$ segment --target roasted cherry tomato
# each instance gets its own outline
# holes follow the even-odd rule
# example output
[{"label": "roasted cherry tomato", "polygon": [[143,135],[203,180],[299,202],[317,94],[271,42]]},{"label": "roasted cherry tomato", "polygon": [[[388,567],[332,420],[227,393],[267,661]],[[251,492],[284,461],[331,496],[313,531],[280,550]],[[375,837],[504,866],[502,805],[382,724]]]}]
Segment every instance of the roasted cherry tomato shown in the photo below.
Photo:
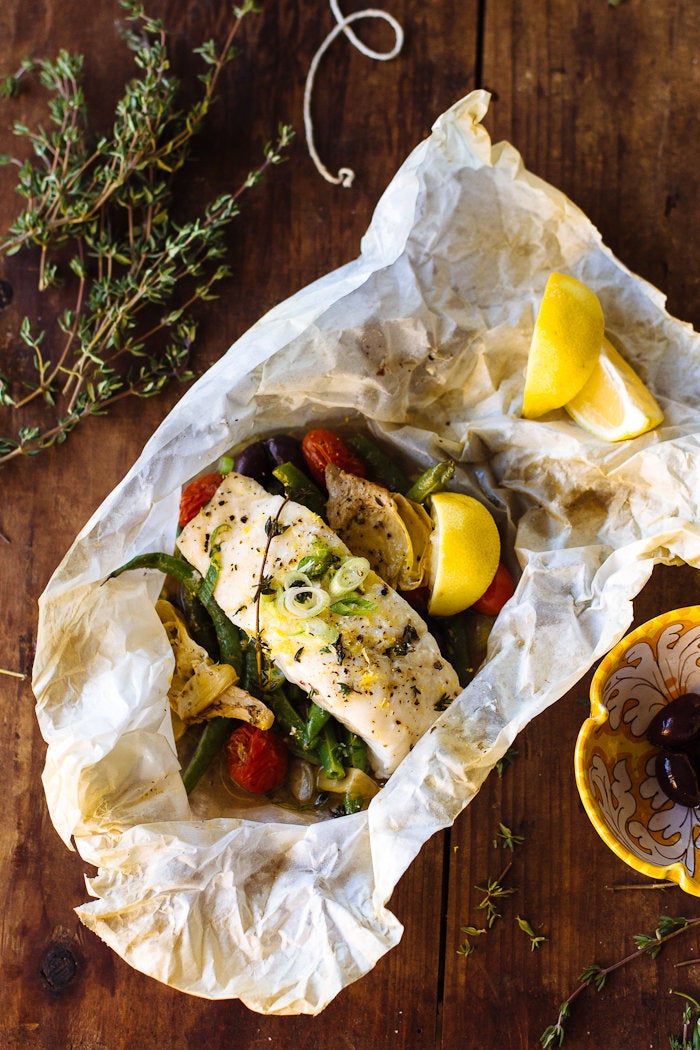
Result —
[{"label": "roasted cherry tomato", "polygon": [[196,478],[183,489],[181,497],[179,515],[179,526],[183,527],[198,514],[201,509],[211,499],[222,480],[222,475],[218,473],[209,473]]},{"label": "roasted cherry tomato", "polygon": [[280,738],[270,731],[262,730],[248,724],[241,724],[230,736],[226,745],[226,762],[230,777],[236,784],[253,793],[260,794],[267,792],[279,786],[286,776],[288,765],[288,752]]},{"label": "roasted cherry tomato", "polygon": [[349,473],[362,477],[366,476],[365,464],[347,445],[339,435],[332,431],[324,428],[316,428],[307,432],[302,440],[302,451],[309,470],[317,484],[325,487],[325,469],[328,464],[332,464]]},{"label": "roasted cherry tomato", "polygon": [[472,608],[482,614],[494,616],[498,614],[504,605],[514,593],[514,584],[510,573],[504,564],[500,563],[492,582],[480,599],[473,604]]}]

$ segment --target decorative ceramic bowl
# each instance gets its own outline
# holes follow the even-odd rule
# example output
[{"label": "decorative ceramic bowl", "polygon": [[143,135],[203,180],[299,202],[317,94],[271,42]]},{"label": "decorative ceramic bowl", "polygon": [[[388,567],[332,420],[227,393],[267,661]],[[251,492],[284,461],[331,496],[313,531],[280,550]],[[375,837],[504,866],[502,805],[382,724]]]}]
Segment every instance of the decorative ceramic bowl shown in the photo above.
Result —
[{"label": "decorative ceramic bowl", "polygon": [[684,693],[700,692],[700,605],[661,614],[627,634],[601,661],[591,683],[591,714],[580,730],[575,749],[575,771],[577,786],[586,811],[599,834],[616,855],[639,872],[658,880],[671,879],[689,893],[700,896],[700,808],[689,808],[672,801],[662,791],[654,773],[657,749],[645,739],[650,720],[663,706]]}]

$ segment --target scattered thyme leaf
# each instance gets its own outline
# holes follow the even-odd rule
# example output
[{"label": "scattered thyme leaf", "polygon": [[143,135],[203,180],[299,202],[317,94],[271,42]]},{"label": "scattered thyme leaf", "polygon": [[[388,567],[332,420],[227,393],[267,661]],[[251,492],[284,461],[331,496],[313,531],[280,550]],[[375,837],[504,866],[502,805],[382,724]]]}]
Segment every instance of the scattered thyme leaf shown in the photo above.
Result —
[{"label": "scattered thyme leaf", "polygon": [[466,957],[474,952],[476,946],[472,944],[470,938],[482,935],[486,933],[488,929],[481,927],[476,927],[469,925],[460,928],[462,932],[466,934],[465,940],[462,943],[456,950],[457,954]]},{"label": "scattered thyme leaf", "polygon": [[507,767],[513,763],[519,754],[519,750],[512,745],[497,762],[495,767],[499,778],[502,777]]},{"label": "scattered thyme leaf", "polygon": [[519,927],[530,938],[531,952],[536,950],[548,939],[543,935],[537,935],[527,919],[519,915],[516,916],[516,921]]},{"label": "scattered thyme leaf", "polygon": [[502,823],[499,824],[498,838],[502,839],[502,843],[503,848],[509,849],[511,852],[514,851],[515,847],[521,845],[525,841],[523,836],[517,835],[512,832],[512,830]]}]

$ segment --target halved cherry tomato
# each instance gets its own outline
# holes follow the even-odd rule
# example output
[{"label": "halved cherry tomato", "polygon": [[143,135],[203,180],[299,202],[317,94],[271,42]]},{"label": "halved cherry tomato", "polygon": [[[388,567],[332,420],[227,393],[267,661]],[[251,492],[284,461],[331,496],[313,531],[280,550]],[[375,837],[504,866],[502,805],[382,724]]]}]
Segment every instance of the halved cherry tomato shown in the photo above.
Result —
[{"label": "halved cherry tomato", "polygon": [[181,496],[179,515],[179,526],[183,527],[198,514],[202,507],[206,505],[212,497],[221,483],[223,476],[218,473],[209,473],[196,478],[183,489]]},{"label": "halved cherry tomato", "polygon": [[260,794],[267,792],[279,786],[286,776],[288,765],[288,751],[280,738],[273,733],[244,723],[232,732],[226,744],[226,762],[230,777],[236,784],[253,793]]},{"label": "halved cherry tomato", "polygon": [[514,593],[514,584],[511,574],[504,564],[500,563],[492,582],[480,599],[471,606],[476,612],[494,616],[498,614],[504,605]]},{"label": "halved cherry tomato", "polygon": [[309,470],[317,484],[325,487],[325,469],[328,464],[333,464],[345,471],[360,477],[366,477],[366,468],[364,462],[350,449],[339,435],[332,431],[324,428],[314,428],[306,433],[302,440],[302,451]]}]

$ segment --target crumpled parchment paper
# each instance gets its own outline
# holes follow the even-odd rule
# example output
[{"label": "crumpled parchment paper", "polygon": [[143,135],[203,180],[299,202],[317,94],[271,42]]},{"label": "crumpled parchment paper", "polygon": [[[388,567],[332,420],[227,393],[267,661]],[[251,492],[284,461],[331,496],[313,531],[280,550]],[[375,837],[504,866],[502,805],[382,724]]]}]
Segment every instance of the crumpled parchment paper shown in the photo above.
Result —
[{"label": "crumpled parchment paper", "polygon": [[[694,330],[665,313],[663,296],[616,261],[586,217],[562,194],[528,172],[511,144],[493,146],[482,124],[489,95],[475,91],[446,112],[398,171],[378,205],[356,260],[310,285],[263,317],[190,389],[149,441],[137,463],[82,530],[42,595],[34,682],[38,719],[48,748],[43,782],[52,820],[64,841],[100,870],[87,884],[94,899],[77,909],[81,920],[134,967],[182,991],[210,998],[239,998],[253,1010],[269,1014],[318,1013],[345,986],[362,976],[401,938],[401,924],[385,906],[398,880],[428,837],[453,822],[518,733],[531,719],[570,689],[632,622],[632,601],[658,562],[700,564],[700,410],[700,342]],[[180,486],[220,455],[254,435],[354,413],[425,465],[448,454],[461,462],[457,485],[492,502],[520,579],[516,594],[498,618],[485,667],[400,766],[366,812],[323,822],[303,822],[289,811],[267,805],[218,813],[213,798],[188,801],[181,785],[165,698],[173,659],[153,606],[163,578],[137,572],[103,583],[109,572],[139,552],[173,549]],[[558,412],[537,423],[519,418],[529,339],[546,278],[553,269],[571,273],[595,289],[602,302],[609,331],[658,397],[666,416],[663,427],[632,442],[602,444]]]}]

